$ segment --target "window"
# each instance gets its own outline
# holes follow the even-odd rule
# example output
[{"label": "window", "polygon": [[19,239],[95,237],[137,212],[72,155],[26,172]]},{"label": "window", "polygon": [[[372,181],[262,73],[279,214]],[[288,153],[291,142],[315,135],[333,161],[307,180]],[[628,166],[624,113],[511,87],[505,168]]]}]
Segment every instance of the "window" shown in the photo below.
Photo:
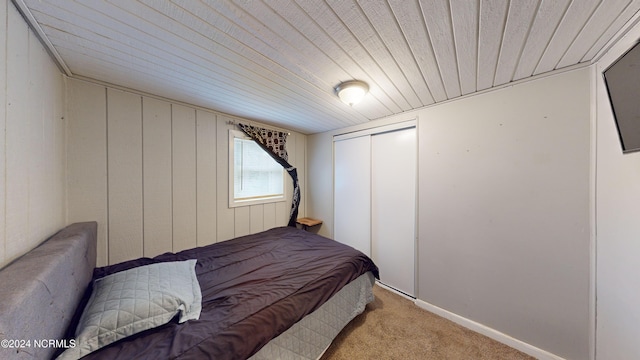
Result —
[{"label": "window", "polygon": [[284,169],[265,151],[254,141],[240,131],[230,130],[229,135],[229,207],[234,207],[281,201],[285,201]]}]

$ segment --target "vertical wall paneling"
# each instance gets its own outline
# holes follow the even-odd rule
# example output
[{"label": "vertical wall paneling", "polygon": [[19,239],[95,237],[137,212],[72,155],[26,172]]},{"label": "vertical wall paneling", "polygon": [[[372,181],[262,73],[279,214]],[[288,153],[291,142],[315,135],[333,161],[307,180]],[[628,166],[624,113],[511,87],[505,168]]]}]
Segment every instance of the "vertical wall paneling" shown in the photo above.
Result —
[{"label": "vertical wall paneling", "polygon": [[305,194],[307,195],[306,210],[306,214],[311,217],[322,219],[323,223],[317,233],[327,237],[334,237],[334,212],[334,198],[330,195],[334,193],[334,171],[327,171],[327,169],[333,169],[333,134],[328,132],[313,135],[306,137],[307,155],[307,174],[308,178],[313,180],[309,182]]},{"label": "vertical wall paneling", "polygon": [[[99,265],[111,264],[141,256],[152,257],[168,251],[177,252],[190,247],[201,246],[287,224],[291,201],[244,207],[228,208],[228,130],[234,126],[228,124],[230,118],[220,114],[165,100],[115,89],[71,78],[68,83],[69,104],[68,141],[68,165],[69,221],[98,220]],[[305,156],[306,136],[297,133],[290,136],[290,161],[298,167],[302,190],[305,189]]]},{"label": "vertical wall paneling", "polygon": [[297,169],[298,176],[301,187],[301,200],[299,205],[299,209],[298,218],[306,217],[307,191],[307,186],[302,186],[302,184],[306,184],[306,136],[299,136],[299,134],[294,134],[296,145],[296,158],[295,165]]},{"label": "vertical wall paneling", "polygon": [[[44,123],[43,118],[43,108],[44,104],[42,95],[43,85],[43,67],[39,57],[43,51],[34,45],[38,43],[37,39],[30,30],[28,33],[28,42],[29,46],[28,57],[29,70],[28,77],[24,79],[27,83],[27,93],[28,105],[26,108],[26,119],[21,119],[27,123],[26,144],[32,153],[27,162],[27,192],[26,205],[30,217],[42,219],[41,213],[45,205],[43,195],[42,178],[37,175],[42,171],[45,155],[43,152]],[[44,221],[28,221],[28,227],[27,238],[46,238],[42,231],[42,227],[45,225]]]},{"label": "vertical wall paneling", "polygon": [[[290,209],[291,203],[289,202],[282,201],[274,203],[275,211],[275,215],[276,223],[286,225],[288,221],[290,213]],[[290,176],[288,180],[287,178],[287,183],[292,183]],[[292,192],[292,190],[288,190],[290,195]],[[285,186],[291,186],[290,184]]]},{"label": "vertical wall paneling", "polygon": [[[285,170],[284,175],[284,180],[286,199],[287,200],[275,203],[276,213],[276,221],[281,224],[286,225],[289,219],[291,207],[291,201],[293,190],[293,183],[291,178]],[[288,162],[295,167],[297,162],[296,161],[296,137],[292,132],[287,138],[287,144]]]},{"label": "vertical wall paneling", "polygon": [[110,263],[114,263],[143,256],[143,250],[142,161],[142,103],[141,96],[119,90],[107,89],[107,109],[108,113],[107,128],[108,150],[108,173],[109,259]]},{"label": "vertical wall paneling", "polygon": [[234,210],[229,208],[228,203],[228,171],[229,134],[228,132],[231,126],[226,124],[230,119],[224,116],[218,116],[217,129],[217,167],[218,171],[216,185],[217,183],[217,242],[233,238],[235,234],[235,226],[228,226],[235,223],[234,214]]},{"label": "vertical wall paneling", "polygon": [[[61,216],[65,225],[68,220],[66,217],[68,213],[68,195],[67,191],[68,173],[67,167],[68,163],[66,154],[68,141],[67,128],[67,100],[66,96],[67,92],[67,79],[60,73],[56,64],[50,63],[50,70],[55,73],[51,74],[52,81],[58,80],[52,86],[53,91],[57,91],[57,96],[53,101],[56,109],[56,113],[60,115],[56,117],[56,133],[55,142],[57,146],[58,159],[63,164],[63,168],[58,169],[58,177],[59,181],[58,188],[60,192],[57,197],[60,204],[64,204]],[[51,167],[58,167],[52,164]]]},{"label": "vertical wall paneling", "polygon": [[143,194],[144,256],[151,257],[173,250],[172,175],[172,136],[171,105],[166,102],[150,98],[144,96],[143,101],[142,125],[143,167]]},{"label": "vertical wall paneling", "polygon": [[195,110],[181,105],[172,104],[172,133],[173,199],[173,250],[176,252],[196,246],[197,227],[196,204],[196,132]]},{"label": "vertical wall paneling", "polygon": [[[57,66],[51,60],[44,48],[40,47],[41,60],[43,71],[43,92],[43,109],[42,114],[43,122],[42,139],[44,147],[42,172],[51,176],[38,176],[43,180],[41,184],[43,189],[44,204],[41,208],[40,217],[50,219],[42,230],[43,237],[47,237],[57,231],[61,224],[66,224],[66,139],[65,112],[65,82]],[[51,211],[51,209],[58,209],[58,211]]]},{"label": "vertical wall paneling", "polygon": [[65,224],[65,180],[66,172],[64,150],[65,134],[63,112],[65,101],[63,78],[36,37],[31,31],[11,1],[4,1],[0,7],[0,196],[0,267],[35,247]]},{"label": "vertical wall paneling", "polygon": [[[6,134],[7,103],[8,101],[6,89],[7,79],[7,60],[7,41],[8,37],[6,31],[0,35],[0,132],[0,222],[0,266],[5,263],[5,248],[6,244],[5,229],[6,221],[5,223],[6,183],[5,163],[6,161]],[[7,11],[10,3],[6,0],[0,7],[0,29],[7,30]]]},{"label": "vertical wall paneling", "polygon": [[264,230],[264,216],[265,206],[261,204],[262,205],[256,205],[250,206],[250,230],[249,228],[250,233],[254,233],[259,232]]},{"label": "vertical wall paneling", "polygon": [[[32,239],[38,243],[42,241],[58,230],[65,220],[64,207],[64,178],[60,178],[59,174],[64,173],[64,158],[60,158],[60,148],[66,139],[57,136],[60,132],[56,127],[64,128],[64,123],[59,121],[63,113],[55,111],[61,106],[54,107],[53,102],[63,103],[63,98],[59,96],[63,89],[56,86],[52,89],[50,85],[55,84],[60,84],[62,79],[57,69],[53,67],[48,55],[33,32],[29,31],[28,36],[29,49],[28,54],[29,74],[26,80],[28,84],[27,118],[22,120],[26,122],[27,130],[26,146],[29,150],[29,159],[26,164],[28,177],[28,197],[26,201],[29,213],[27,238]],[[28,245],[27,250],[32,247]]]},{"label": "vertical wall paneling", "polygon": [[217,171],[216,162],[216,146],[217,142],[216,131],[216,114],[200,110],[197,110],[196,114],[197,174],[197,245],[202,246],[214,243],[216,242],[216,213],[216,175]]},{"label": "vertical wall paneling", "polygon": [[[263,207],[263,219],[264,229],[269,229],[278,226],[278,223],[276,219],[276,207],[275,203],[270,203],[268,204],[264,204]],[[284,224],[280,224],[282,225],[286,225],[286,223]]]},{"label": "vertical wall paneling", "polygon": [[69,223],[84,221],[98,221],[97,246],[97,266],[109,265],[108,220],[107,146],[107,127],[106,89],[102,86],[78,80],[70,80],[67,92],[69,101],[67,113],[67,198],[68,204],[67,219]]},{"label": "vertical wall paneling", "polygon": [[235,237],[243,236],[250,234],[251,230],[251,206],[242,206],[234,208],[235,214],[234,218],[235,222],[234,226],[235,232]]},{"label": "vertical wall paneling", "polygon": [[7,28],[7,106],[6,133],[10,135],[5,138],[6,174],[6,235],[7,239],[6,248],[6,260],[9,261],[15,258],[30,248],[28,236],[29,228],[29,205],[28,198],[29,184],[28,180],[30,159],[29,138],[29,97],[28,85],[29,73],[29,29],[14,7],[10,5]]}]

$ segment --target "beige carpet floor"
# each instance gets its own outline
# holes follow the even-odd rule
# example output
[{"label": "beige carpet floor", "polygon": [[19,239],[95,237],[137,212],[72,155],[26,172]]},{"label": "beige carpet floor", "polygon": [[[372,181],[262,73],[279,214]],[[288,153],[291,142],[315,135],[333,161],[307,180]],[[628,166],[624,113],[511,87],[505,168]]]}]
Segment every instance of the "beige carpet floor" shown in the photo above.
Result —
[{"label": "beige carpet floor", "polygon": [[513,360],[533,358],[521,352],[418,307],[411,301],[376,285],[374,289],[375,300],[367,306],[364,312],[347,325],[324,354],[321,360],[362,359],[438,359],[498,359]]}]

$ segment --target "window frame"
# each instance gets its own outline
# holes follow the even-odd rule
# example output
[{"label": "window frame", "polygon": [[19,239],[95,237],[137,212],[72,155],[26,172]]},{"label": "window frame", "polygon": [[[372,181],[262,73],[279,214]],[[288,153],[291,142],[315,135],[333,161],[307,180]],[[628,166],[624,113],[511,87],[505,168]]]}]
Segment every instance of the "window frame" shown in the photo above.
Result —
[{"label": "window frame", "polygon": [[[253,140],[243,132],[238,130],[229,129],[228,176],[229,174],[228,187],[228,195],[229,193],[228,204],[229,208],[233,208],[253,205],[283,202],[287,200],[289,191],[285,177],[285,169],[281,167],[283,180],[283,188],[282,195],[277,195],[254,199],[237,200],[235,197],[235,183],[234,179],[235,167],[235,154],[234,150],[235,146],[235,139],[238,138],[244,140]],[[268,153],[267,156],[271,156]]]}]

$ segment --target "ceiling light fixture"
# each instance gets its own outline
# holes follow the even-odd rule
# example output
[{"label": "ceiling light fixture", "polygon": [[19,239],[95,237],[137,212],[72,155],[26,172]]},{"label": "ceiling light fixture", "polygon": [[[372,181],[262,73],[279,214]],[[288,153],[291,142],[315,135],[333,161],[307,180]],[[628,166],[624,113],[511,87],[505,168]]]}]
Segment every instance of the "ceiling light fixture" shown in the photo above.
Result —
[{"label": "ceiling light fixture", "polygon": [[351,106],[359,102],[365,96],[369,89],[368,84],[363,81],[357,80],[350,80],[338,84],[335,88],[335,92],[342,102]]}]

